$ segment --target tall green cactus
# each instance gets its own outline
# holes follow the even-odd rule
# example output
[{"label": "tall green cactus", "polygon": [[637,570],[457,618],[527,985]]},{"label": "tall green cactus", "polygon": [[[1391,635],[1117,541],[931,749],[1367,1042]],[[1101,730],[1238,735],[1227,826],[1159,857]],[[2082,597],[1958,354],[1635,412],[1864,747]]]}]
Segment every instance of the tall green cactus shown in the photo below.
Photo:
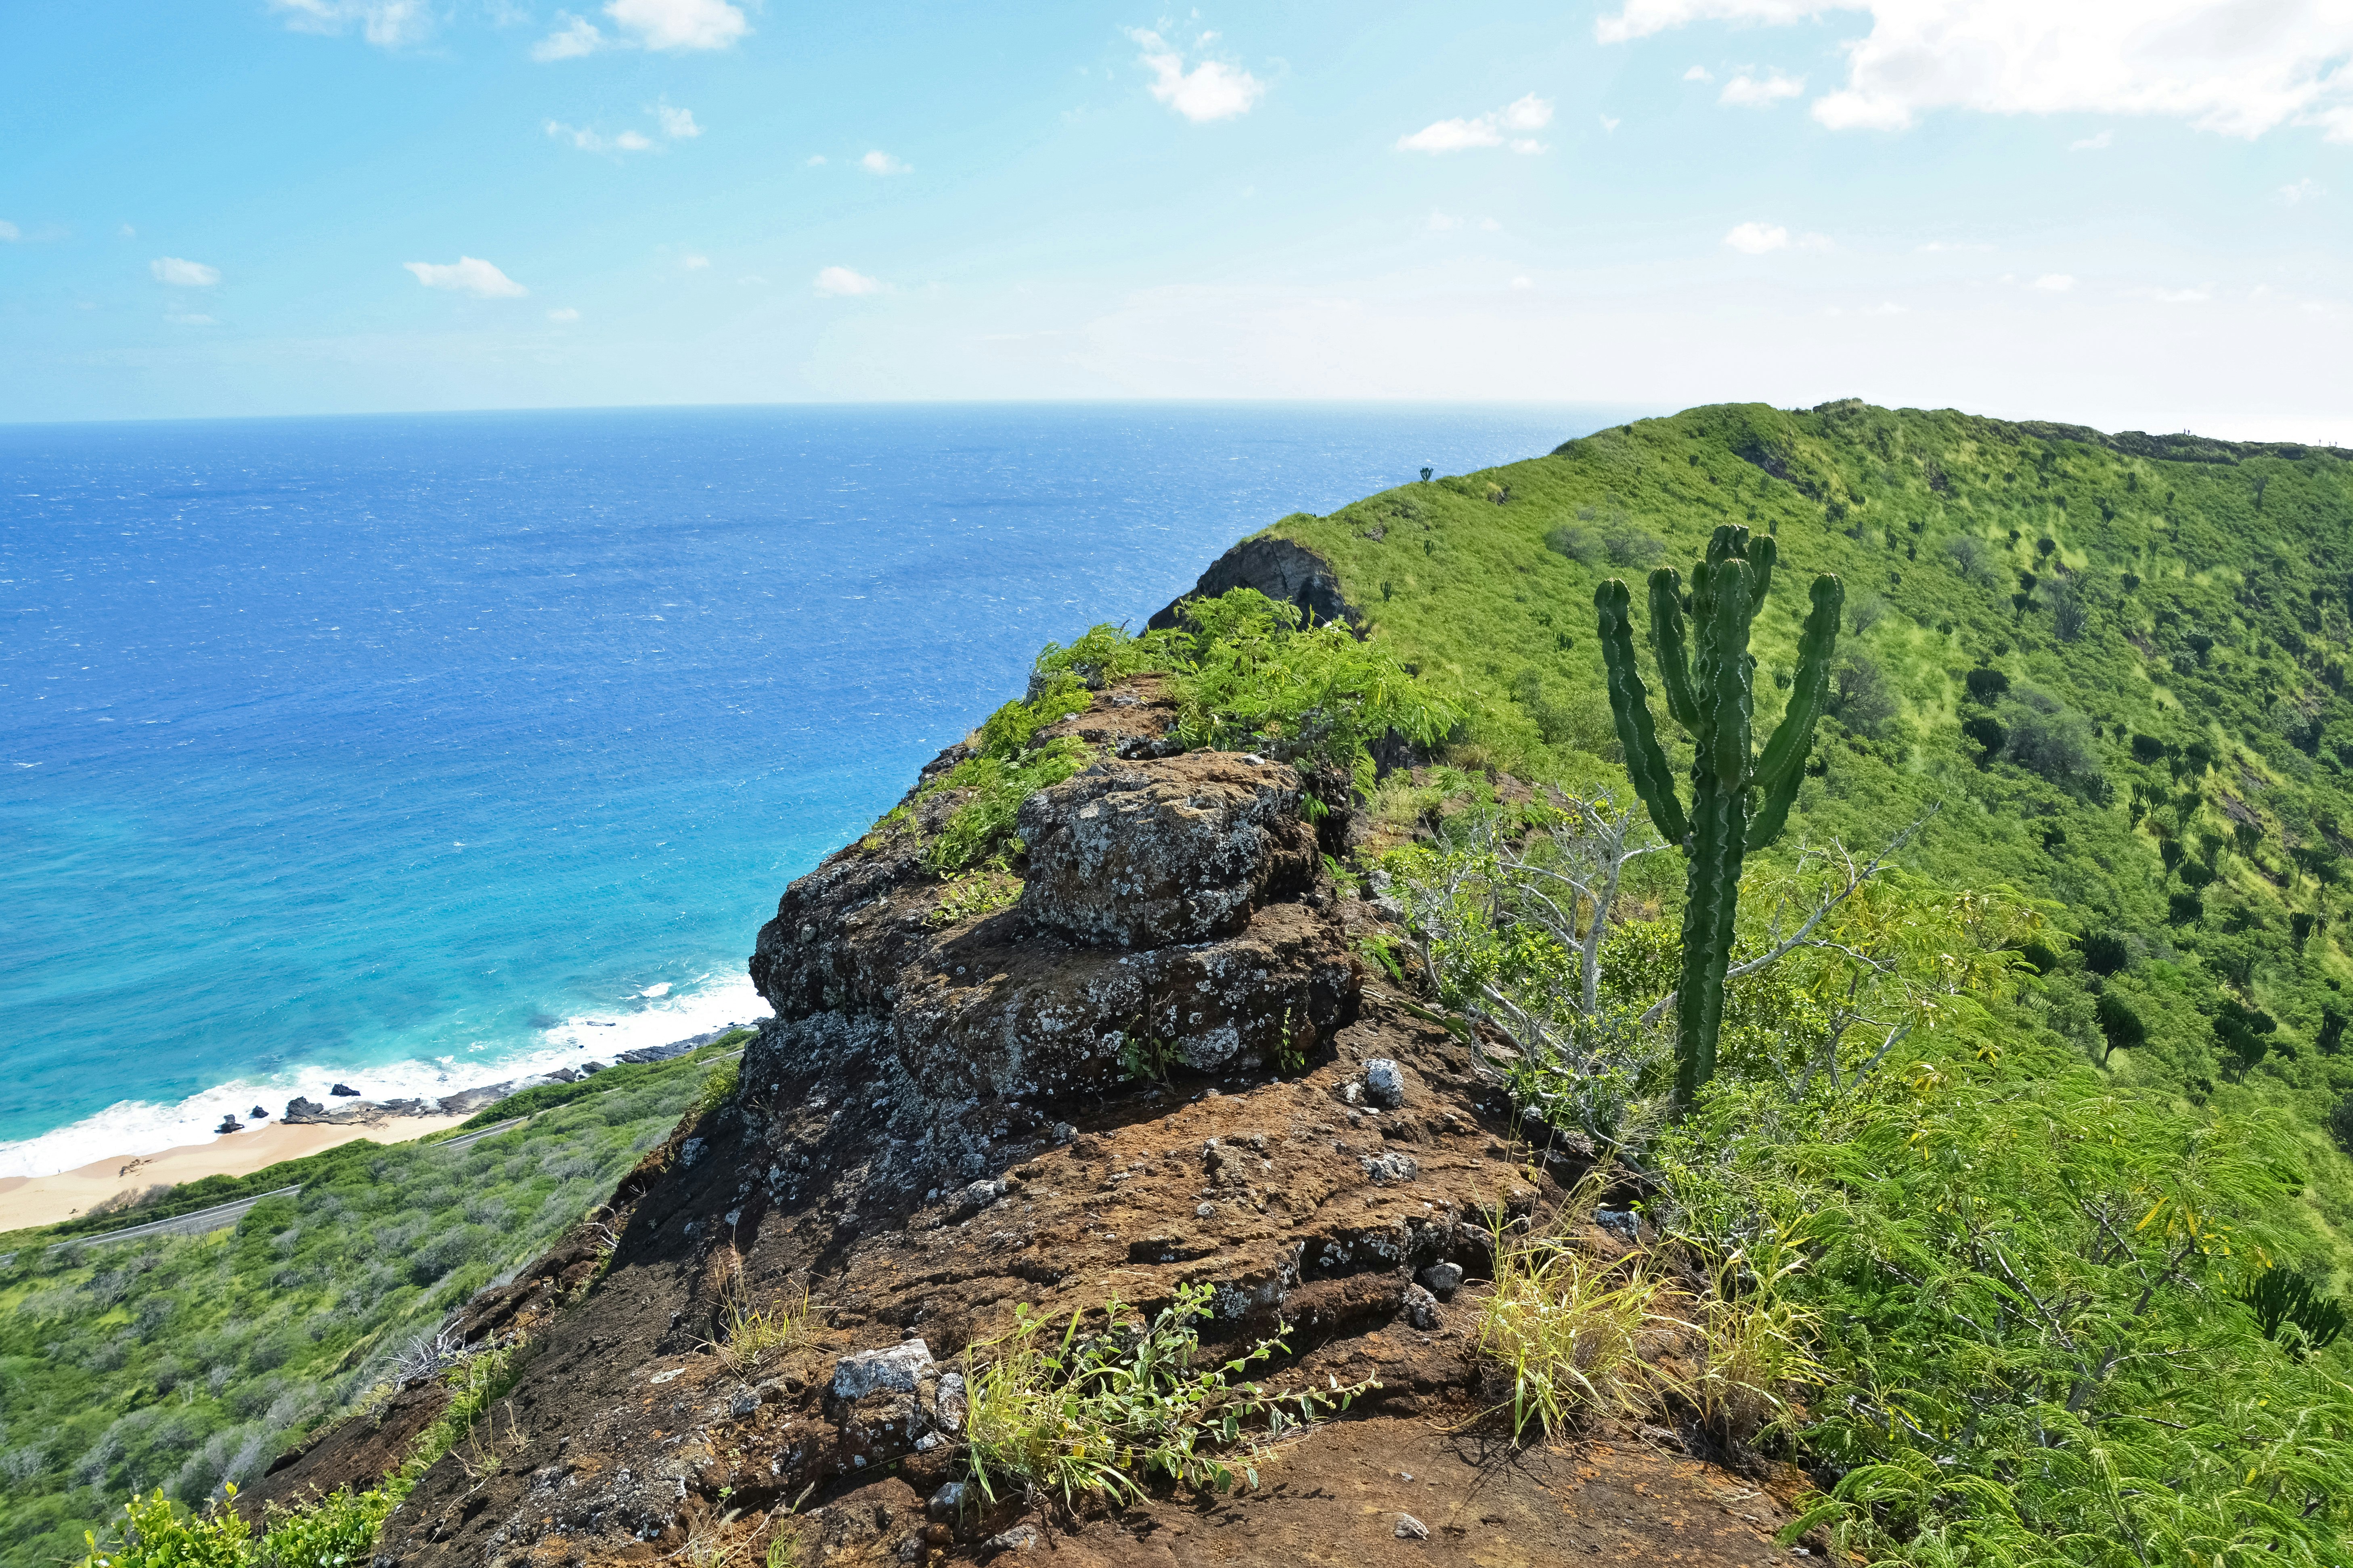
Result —
[{"label": "tall green cactus", "polygon": [[[1714,1075],[1743,858],[1778,839],[1798,791],[1817,721],[1824,705],[1843,600],[1842,583],[1831,574],[1815,577],[1800,643],[1799,668],[1784,716],[1759,756],[1750,758],[1754,658],[1747,651],[1751,621],[1767,594],[1778,549],[1770,536],[1752,542],[1746,527],[1717,527],[1685,595],[1677,571],[1662,567],[1650,577],[1651,640],[1669,712],[1693,739],[1692,799],[1688,813],[1678,799],[1668,763],[1655,735],[1646,687],[1635,661],[1628,585],[1616,578],[1602,583],[1595,594],[1610,703],[1634,788],[1663,837],[1682,845],[1689,861],[1678,1007],[1676,1104],[1686,1105]],[[1695,628],[1696,656],[1686,658],[1685,616]]]}]

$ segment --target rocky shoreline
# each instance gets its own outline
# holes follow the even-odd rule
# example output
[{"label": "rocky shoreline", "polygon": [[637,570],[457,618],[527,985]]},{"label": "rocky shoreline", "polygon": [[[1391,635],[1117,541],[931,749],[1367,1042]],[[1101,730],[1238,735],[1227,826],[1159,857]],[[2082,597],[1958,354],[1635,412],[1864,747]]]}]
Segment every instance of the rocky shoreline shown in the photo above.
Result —
[{"label": "rocky shoreline", "polygon": [[[349,1125],[377,1126],[396,1118],[432,1118],[470,1115],[509,1096],[548,1084],[575,1082],[606,1068],[606,1062],[592,1060],[576,1068],[568,1067],[468,1089],[436,1099],[400,1099],[375,1101],[361,1098],[349,1104],[333,1108],[299,1095],[289,1100],[280,1124],[290,1126]],[[641,1047],[616,1054],[612,1065],[645,1065],[670,1059],[713,1042],[741,1026],[732,1022],[721,1027],[661,1046]],[[335,1087],[337,1094],[357,1094],[339,1082]]]}]

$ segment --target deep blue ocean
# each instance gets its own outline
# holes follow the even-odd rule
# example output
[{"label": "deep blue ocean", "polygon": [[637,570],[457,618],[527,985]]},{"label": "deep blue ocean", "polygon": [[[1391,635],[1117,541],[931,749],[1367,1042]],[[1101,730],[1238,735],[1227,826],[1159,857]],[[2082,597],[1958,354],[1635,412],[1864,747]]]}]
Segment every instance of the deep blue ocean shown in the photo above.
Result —
[{"label": "deep blue ocean", "polygon": [[764,1014],[743,974],[754,933],[785,886],[894,802],[921,763],[1019,689],[1037,648],[1102,621],[1142,623],[1230,542],[1292,510],[1325,511],[1432,467],[1446,474],[1532,455],[1634,411],[1603,407],[1133,405],[795,406],[0,427],[0,1177],[202,1140],[221,1114],[347,1080],[372,1097],[438,1092]]}]

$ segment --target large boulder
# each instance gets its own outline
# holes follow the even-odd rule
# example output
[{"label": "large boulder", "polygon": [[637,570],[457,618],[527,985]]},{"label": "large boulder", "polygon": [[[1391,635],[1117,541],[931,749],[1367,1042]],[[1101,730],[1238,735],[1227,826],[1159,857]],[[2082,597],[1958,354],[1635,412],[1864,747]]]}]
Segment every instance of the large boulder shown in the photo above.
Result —
[{"label": "large boulder", "polygon": [[1319,862],[1314,832],[1300,818],[1301,781],[1292,767],[1244,753],[1204,752],[1158,761],[1099,763],[1057,785],[1034,793],[1019,807],[1018,825],[1029,858],[1020,908],[1037,924],[1094,946],[1147,949],[1224,939],[1242,932],[1257,908],[1295,898],[1313,885]]}]

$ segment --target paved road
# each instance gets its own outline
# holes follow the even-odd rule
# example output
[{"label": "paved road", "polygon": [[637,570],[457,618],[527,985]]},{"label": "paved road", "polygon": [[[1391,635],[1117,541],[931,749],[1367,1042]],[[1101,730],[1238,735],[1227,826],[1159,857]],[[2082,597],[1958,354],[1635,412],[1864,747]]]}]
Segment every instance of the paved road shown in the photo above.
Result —
[{"label": "paved road", "polygon": [[49,1250],[79,1246],[96,1246],[156,1236],[201,1236],[237,1225],[257,1204],[267,1198],[299,1193],[301,1186],[296,1184],[226,1204],[93,1237],[75,1238],[54,1245]]}]

